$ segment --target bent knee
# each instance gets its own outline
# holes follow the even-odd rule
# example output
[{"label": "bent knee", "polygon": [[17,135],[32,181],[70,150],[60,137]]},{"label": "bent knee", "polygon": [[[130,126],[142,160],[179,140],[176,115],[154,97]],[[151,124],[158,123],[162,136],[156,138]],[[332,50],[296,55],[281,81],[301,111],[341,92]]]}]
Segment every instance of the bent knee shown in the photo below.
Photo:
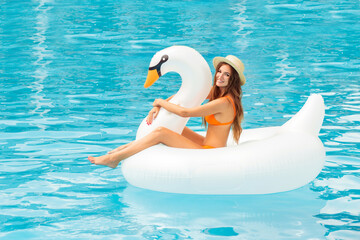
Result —
[{"label": "bent knee", "polygon": [[163,134],[170,131],[168,128],[160,126],[161,127],[158,127],[153,131],[157,134]]},{"label": "bent knee", "polygon": [[161,142],[170,135],[171,135],[172,131],[169,129],[165,127],[157,127],[153,132],[153,134],[154,138]]}]

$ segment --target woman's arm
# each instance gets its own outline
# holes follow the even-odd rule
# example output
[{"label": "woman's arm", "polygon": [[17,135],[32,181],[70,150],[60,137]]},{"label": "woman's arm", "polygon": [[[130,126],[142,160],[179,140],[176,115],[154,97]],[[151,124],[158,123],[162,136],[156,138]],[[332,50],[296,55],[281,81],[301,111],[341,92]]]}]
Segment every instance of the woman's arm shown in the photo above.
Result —
[{"label": "woman's arm", "polygon": [[154,107],[162,107],[166,109],[168,111],[178,115],[182,117],[203,117],[212,114],[214,114],[222,112],[226,108],[229,103],[227,99],[221,98],[212,101],[200,106],[192,108],[185,108],[172,103],[165,101],[167,100],[160,99],[156,99],[153,104]]},{"label": "woman's arm", "polygon": [[[153,107],[149,112],[148,117],[147,115],[147,119],[146,121],[149,126],[157,116],[160,110],[160,107]],[[168,101],[172,99],[174,95],[171,96],[167,99],[165,100]]]}]

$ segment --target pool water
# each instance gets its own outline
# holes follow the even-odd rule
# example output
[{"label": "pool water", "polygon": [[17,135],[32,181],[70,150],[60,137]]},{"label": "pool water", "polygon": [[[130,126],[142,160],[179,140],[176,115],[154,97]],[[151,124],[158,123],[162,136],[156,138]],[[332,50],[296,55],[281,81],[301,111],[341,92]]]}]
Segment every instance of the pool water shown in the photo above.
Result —
[{"label": "pool water", "polygon": [[[245,1],[149,1],[43,0],[22,1],[2,0],[0,11],[0,239],[294,239],[360,239],[360,43],[360,6],[358,1],[299,1]],[[132,187],[125,181],[120,168],[114,170],[91,165],[86,159],[88,155],[100,155],[135,138],[137,127],[149,110],[154,98],[166,98],[176,92],[181,82],[178,74],[168,73],[149,89],[143,88],[149,62],[155,52],[172,45],[187,45],[199,51],[210,65],[213,57],[233,54],[242,59],[246,67],[243,103],[245,110],[244,129],[281,125],[299,110],[310,94],[318,93],[323,96],[326,106],[326,115],[320,135],[327,152],[325,167],[313,182],[297,190],[269,195],[203,196],[159,193]],[[201,118],[189,120],[188,126],[195,130],[201,130]]]}]

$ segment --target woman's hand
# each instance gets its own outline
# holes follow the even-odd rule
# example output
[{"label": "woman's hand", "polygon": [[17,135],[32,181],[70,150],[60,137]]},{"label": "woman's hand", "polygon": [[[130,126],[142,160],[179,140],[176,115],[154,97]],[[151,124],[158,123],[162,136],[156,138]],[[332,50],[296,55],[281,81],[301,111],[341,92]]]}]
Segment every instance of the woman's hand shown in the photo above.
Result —
[{"label": "woman's hand", "polygon": [[167,100],[160,99],[156,99],[153,103],[153,107],[150,111],[147,117],[146,121],[148,125],[152,124],[153,121],[157,116],[160,110],[161,106],[161,104],[164,103],[162,102]]},{"label": "woman's hand", "polygon": [[154,119],[156,118],[159,112],[160,108],[161,107],[155,107],[151,109],[147,117],[146,122],[148,125],[152,124],[153,120]]},{"label": "woman's hand", "polygon": [[167,100],[160,99],[156,99],[153,103],[153,107],[162,107],[162,103]]}]

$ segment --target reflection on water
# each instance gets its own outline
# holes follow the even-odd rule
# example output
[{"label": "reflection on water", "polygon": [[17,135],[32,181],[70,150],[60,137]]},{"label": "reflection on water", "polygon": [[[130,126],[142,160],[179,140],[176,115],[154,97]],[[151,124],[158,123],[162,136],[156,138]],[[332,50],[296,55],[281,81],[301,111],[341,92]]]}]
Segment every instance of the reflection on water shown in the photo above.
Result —
[{"label": "reflection on water", "polygon": [[[143,226],[156,225],[155,233],[165,228],[170,229],[183,229],[183,234],[194,239],[199,239],[205,235],[235,236],[254,239],[265,239],[270,235],[276,239],[290,237],[295,235],[303,239],[317,236],[319,237],[324,235],[323,228],[317,224],[316,220],[311,217],[317,213],[318,209],[323,207],[323,202],[315,197],[318,195],[306,188],[286,193],[265,195],[259,196],[254,195],[234,196],[212,196],[202,195],[198,196],[190,195],[159,193],[128,186],[122,194],[124,202],[127,206],[124,210],[124,215],[132,218],[137,225]],[[263,230],[259,234],[259,229]]]},{"label": "reflection on water", "polygon": [[291,82],[297,78],[295,77],[299,75],[298,71],[295,67],[291,67],[289,60],[288,61],[289,54],[283,50],[281,50],[276,56],[278,60],[278,61],[275,66],[276,66],[276,71],[280,73],[281,74],[276,80],[275,78],[275,82],[281,82],[285,84],[287,84]]},{"label": "reflection on water", "polygon": [[246,48],[251,44],[249,44],[250,38],[250,34],[253,32],[248,30],[253,28],[253,23],[249,18],[247,15],[245,1],[241,2],[243,3],[237,3],[230,9],[234,11],[234,17],[233,17],[235,29],[234,32],[234,36],[236,36],[236,40],[234,43],[239,50],[239,52],[246,52]]},{"label": "reflection on water", "polygon": [[[47,65],[51,63],[51,61],[46,59],[53,57],[50,51],[46,49],[46,32],[48,28],[48,19],[47,12],[53,7],[47,7],[43,5],[48,2],[45,0],[40,0],[39,5],[35,8],[36,18],[36,31],[35,35],[31,38],[34,42],[36,44],[33,48],[33,54],[37,57],[33,64],[36,66],[35,71],[33,76],[36,80],[29,86],[33,91],[34,93],[31,97],[34,99],[30,102],[35,105],[35,109],[30,112],[33,113],[37,113],[42,117],[51,110],[49,108],[53,107],[50,99],[46,99],[46,95],[43,93],[44,85],[44,81],[48,76]],[[41,127],[45,129],[45,126]]]}]

